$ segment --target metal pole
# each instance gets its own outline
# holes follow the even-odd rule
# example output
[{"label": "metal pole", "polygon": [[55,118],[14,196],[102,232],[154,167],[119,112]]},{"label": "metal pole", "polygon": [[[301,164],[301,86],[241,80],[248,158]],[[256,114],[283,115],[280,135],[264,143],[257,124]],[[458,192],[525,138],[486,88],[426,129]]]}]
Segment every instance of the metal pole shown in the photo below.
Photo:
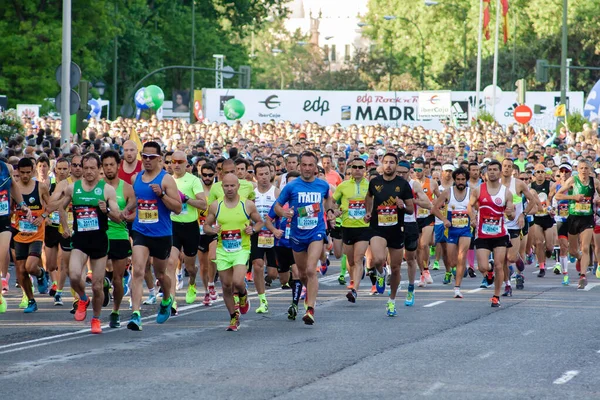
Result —
[{"label": "metal pole", "polygon": [[195,42],[195,0],[192,0],[192,21],[191,44],[191,65],[192,69],[191,71],[190,94],[189,103],[190,123],[193,123],[195,115],[194,112],[194,76],[195,72],[193,68],[194,68],[195,58],[195,49],[196,51]]},{"label": "metal pole", "polygon": [[516,49],[517,27],[517,21],[518,15],[515,11],[513,22],[514,20],[513,35],[513,43],[512,60],[511,77],[511,81],[514,81],[516,78],[515,74],[516,72]]},{"label": "metal pole", "polygon": [[498,62],[499,40],[500,4],[500,0],[496,0],[496,11],[495,32],[494,55],[493,75],[492,100],[492,114],[495,120],[496,96],[497,79],[498,69]]},{"label": "metal pole", "polygon": [[478,33],[478,44],[477,55],[476,88],[476,93],[475,116],[475,120],[477,121],[479,113],[479,108],[481,85],[481,69],[482,55],[483,25],[483,0],[479,0],[480,8],[479,12]]},{"label": "metal pole", "polygon": [[388,91],[391,91],[392,81],[391,73],[392,63],[392,48],[391,37],[391,33],[388,33],[389,50],[388,59]]},{"label": "metal pole", "polygon": [[566,97],[567,75],[567,55],[568,35],[567,16],[568,4],[568,0],[563,0],[563,7],[562,30],[561,60],[561,104],[566,104]]},{"label": "metal pole", "polygon": [[[113,120],[117,118],[117,101],[118,79],[118,38],[115,34],[114,40],[114,44],[113,67],[113,83],[112,107],[111,115],[113,116]],[[118,14],[118,0],[115,3],[115,22]]]},{"label": "metal pole", "polygon": [[463,77],[462,90],[466,92],[467,78],[467,67],[468,69],[467,60],[467,31],[468,27],[467,20],[467,8],[464,8],[463,15],[464,22],[463,45]]},{"label": "metal pole", "polygon": [[70,143],[70,89],[71,91],[70,82],[71,50],[71,0],[63,0],[62,54],[61,97],[61,147],[66,143]]},{"label": "metal pole", "polygon": [[566,61],[567,66],[566,75],[566,93],[568,93],[570,89],[570,67],[572,60],[571,58],[567,58]]}]

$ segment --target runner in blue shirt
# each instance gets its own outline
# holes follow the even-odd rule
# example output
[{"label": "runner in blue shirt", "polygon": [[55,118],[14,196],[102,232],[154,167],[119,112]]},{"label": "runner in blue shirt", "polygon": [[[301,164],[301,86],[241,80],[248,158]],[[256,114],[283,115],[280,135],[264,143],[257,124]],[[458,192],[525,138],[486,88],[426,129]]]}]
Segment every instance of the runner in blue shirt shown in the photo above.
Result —
[{"label": "runner in blue shirt", "polygon": [[[274,206],[275,213],[281,217],[285,217],[291,220],[290,239],[294,256],[299,272],[301,281],[307,288],[307,295],[305,300],[306,312],[302,320],[309,325],[314,324],[314,308],[318,291],[318,282],[314,268],[321,257],[326,236],[326,228],[324,214],[324,210],[327,210],[327,219],[335,220],[336,215],[333,209],[333,202],[329,192],[329,183],[316,178],[318,157],[308,150],[300,156],[300,169],[301,177],[286,185],[281,192]],[[282,206],[289,202],[289,210],[284,210]]]}]

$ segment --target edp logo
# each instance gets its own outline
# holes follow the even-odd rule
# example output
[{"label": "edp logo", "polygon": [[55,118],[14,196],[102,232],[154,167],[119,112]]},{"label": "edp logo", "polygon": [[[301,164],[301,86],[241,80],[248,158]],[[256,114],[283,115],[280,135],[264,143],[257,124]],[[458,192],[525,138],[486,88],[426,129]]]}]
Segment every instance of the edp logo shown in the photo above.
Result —
[{"label": "edp logo", "polygon": [[326,100],[322,101],[320,95],[315,101],[307,100],[304,103],[303,110],[306,112],[310,111],[319,112],[321,116],[326,112],[330,111],[329,104],[330,103]]}]

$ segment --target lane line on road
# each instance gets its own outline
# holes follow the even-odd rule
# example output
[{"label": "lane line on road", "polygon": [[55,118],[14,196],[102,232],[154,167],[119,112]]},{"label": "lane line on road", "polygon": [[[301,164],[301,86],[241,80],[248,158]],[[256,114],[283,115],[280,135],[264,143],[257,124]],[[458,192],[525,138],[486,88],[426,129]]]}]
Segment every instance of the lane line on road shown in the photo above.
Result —
[{"label": "lane line on road", "polygon": [[553,384],[555,384],[559,385],[564,384],[568,382],[580,373],[576,370],[570,370],[572,371],[567,371],[560,377],[553,381]]},{"label": "lane line on road", "polygon": [[434,392],[442,388],[445,385],[441,382],[436,382],[427,390],[423,392],[423,395],[426,396],[430,396],[434,394]]},{"label": "lane line on road", "polygon": [[474,289],[466,292],[469,293],[475,293],[485,290],[484,288],[478,288]]},{"label": "lane line on road", "polygon": [[595,287],[600,285],[600,283],[596,282],[597,283],[588,283],[586,287],[583,289],[581,290],[585,291],[589,291]]},{"label": "lane line on road", "polygon": [[529,331],[525,331],[522,335],[524,336],[528,336],[535,332],[534,330],[527,330]]},{"label": "lane line on road", "polygon": [[437,302],[430,303],[423,306],[425,308],[430,308],[441,304],[447,302],[445,301],[435,301]]},{"label": "lane line on road", "polygon": [[479,355],[478,358],[480,359],[484,359],[488,358],[494,354],[495,354],[495,351],[490,351]]}]

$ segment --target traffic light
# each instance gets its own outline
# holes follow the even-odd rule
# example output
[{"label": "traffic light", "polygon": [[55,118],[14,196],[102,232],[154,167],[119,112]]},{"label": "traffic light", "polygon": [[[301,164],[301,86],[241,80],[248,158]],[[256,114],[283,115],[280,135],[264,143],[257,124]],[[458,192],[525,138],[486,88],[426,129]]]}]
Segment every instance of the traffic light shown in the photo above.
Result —
[{"label": "traffic light", "polygon": [[517,95],[517,102],[520,104],[525,104],[526,94],[526,83],[525,79],[520,79],[516,81],[515,86],[517,87],[516,91]]},{"label": "traffic light", "polygon": [[80,107],[76,114],[76,132],[80,134],[88,125],[87,118],[89,114],[89,107],[88,103],[90,95],[91,83],[86,80],[81,80],[79,83],[79,93],[81,100]]},{"label": "traffic light", "polygon": [[539,58],[536,62],[536,80],[541,83],[545,83],[548,82],[548,66],[549,64],[547,60],[539,60]]},{"label": "traffic light", "polygon": [[239,76],[239,85],[238,83],[239,88],[244,89],[250,89],[251,85],[251,67],[249,66],[240,66],[239,71],[241,73]]}]

